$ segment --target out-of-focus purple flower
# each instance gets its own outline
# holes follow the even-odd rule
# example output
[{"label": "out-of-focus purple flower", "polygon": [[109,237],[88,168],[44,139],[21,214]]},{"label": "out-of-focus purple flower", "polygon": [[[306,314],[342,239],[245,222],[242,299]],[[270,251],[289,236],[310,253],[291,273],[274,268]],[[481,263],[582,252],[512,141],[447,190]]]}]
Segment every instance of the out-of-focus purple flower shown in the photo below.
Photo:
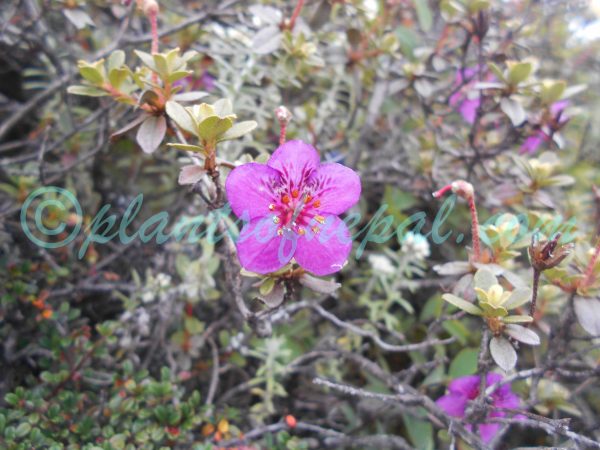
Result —
[{"label": "out-of-focus purple flower", "polygon": [[541,130],[537,130],[535,133],[526,138],[521,146],[520,151],[521,154],[526,153],[534,153],[540,146],[544,141],[548,139],[547,135]]},{"label": "out-of-focus purple flower", "polygon": [[215,79],[209,72],[205,70],[200,77],[196,79],[191,74],[181,79],[174,82],[172,86],[176,87],[178,86],[182,88],[182,92],[201,90],[209,92],[213,91],[215,88]]},{"label": "out-of-focus purple flower", "polygon": [[546,119],[546,123],[542,124],[541,128],[537,129],[529,136],[524,141],[520,148],[520,154],[528,153],[530,154],[535,153],[542,144],[551,140],[550,133],[556,131],[569,121],[569,117],[564,114],[564,110],[569,106],[569,100],[562,100],[553,103],[549,109],[550,117]]},{"label": "out-of-focus purple flower", "polygon": [[[449,104],[458,111],[467,122],[471,124],[475,122],[477,108],[479,107],[480,103],[479,97],[475,98],[469,98],[469,91],[471,91],[473,86],[476,81],[474,77],[478,71],[474,68],[467,68],[457,71],[455,81],[453,85],[455,89],[462,85],[462,87],[449,97]],[[470,80],[465,84],[465,80]]]},{"label": "out-of-focus purple flower", "polygon": [[[464,418],[468,402],[477,398],[479,394],[480,380],[480,376],[475,375],[457,378],[448,385],[448,393],[436,401],[439,407],[451,416],[456,417]],[[520,398],[512,392],[509,384],[504,384],[492,394],[492,406],[498,408],[516,409],[521,406]],[[484,443],[490,442],[498,432],[500,428],[500,424],[494,423],[482,423],[477,426],[479,434]],[[488,373],[486,380],[486,384],[488,387],[502,380],[502,375],[495,373]],[[499,417],[503,417],[507,414],[502,411],[493,411],[488,414],[487,418]],[[471,430],[473,426],[469,425],[466,427]],[[516,418],[521,418],[524,416],[516,416]]]},{"label": "out-of-focus purple flower", "polygon": [[304,269],[317,275],[325,275],[340,271],[352,248],[349,230],[338,216],[358,202],[361,190],[360,178],[354,171],[338,163],[321,164],[319,154],[312,146],[298,140],[285,142],[276,150],[266,164],[248,163],[235,168],[228,176],[226,182],[226,191],[233,213],[247,222],[241,232],[236,244],[241,265],[248,270],[263,274],[277,271],[293,259]]}]

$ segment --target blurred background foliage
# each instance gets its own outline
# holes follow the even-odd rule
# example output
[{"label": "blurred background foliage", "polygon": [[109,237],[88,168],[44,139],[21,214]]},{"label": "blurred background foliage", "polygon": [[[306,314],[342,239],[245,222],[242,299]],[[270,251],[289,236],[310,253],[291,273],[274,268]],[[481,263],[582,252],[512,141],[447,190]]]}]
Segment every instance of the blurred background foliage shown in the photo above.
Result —
[{"label": "blurred background foliage", "polygon": [[[335,278],[342,285],[335,293],[321,294],[300,286],[270,316],[270,337],[259,337],[237,312],[226,272],[229,261],[209,239],[92,243],[79,259],[87,227],[104,204],[119,218],[139,193],[144,204],[130,229],[136,230],[153,214],[167,211],[170,223],[208,213],[205,202],[178,181],[180,169],[191,161],[188,153],[163,144],[179,142],[170,128],[154,154],[141,152],[133,132],[110,138],[139,114],[131,105],[69,94],[66,87],[80,83],[77,61],[97,61],[122,48],[130,68],[142,65],[133,50],[150,51],[150,27],[141,11],[117,1],[12,0],[3,2],[0,12],[0,447],[9,449],[240,448],[291,449],[316,448],[445,448],[456,444],[445,426],[423,409],[364,397],[347,397],[312,382],[318,376],[382,394],[394,392],[394,382],[409,385],[435,401],[452,378],[477,373],[482,322],[444,303],[441,294],[451,291],[472,301],[469,210],[459,198],[443,226],[452,236],[440,245],[428,235],[442,203],[430,193],[460,177],[473,183],[481,222],[504,213],[525,214],[531,226],[515,241],[513,230],[494,219],[482,227],[485,263],[514,286],[531,286],[531,268],[525,251],[536,225],[547,239],[572,217],[576,252],[564,267],[585,267],[600,226],[598,155],[600,106],[600,5],[595,1],[375,0],[307,0],[293,26],[289,27],[296,1],[160,1],[160,51],[177,48],[199,52],[187,65],[194,72],[181,83],[183,91],[204,91],[208,102],[228,97],[239,120],[255,120],[258,127],[242,138],[219,144],[217,157],[231,165],[254,160],[264,162],[278,144],[279,126],[273,110],[283,104],[293,113],[287,136],[314,144],[324,160],[341,162],[360,172],[364,194],[353,212],[361,214],[360,234],[347,266]],[[571,360],[553,353],[555,366],[541,364],[551,338],[565,311],[569,296],[560,287],[571,274],[557,268],[542,277],[535,328],[542,339],[540,347],[519,347],[518,369],[545,368],[533,378],[519,379],[514,387],[531,410],[554,419],[572,417],[571,428],[595,440],[599,439],[600,398],[597,343],[578,326],[570,344]],[[82,220],[84,228],[69,245],[54,250],[37,247],[22,233],[21,205],[36,188],[54,185],[74,192],[82,210],[48,208],[42,221],[50,229]],[[536,428],[529,434],[515,426],[504,431],[496,447],[570,445],[567,437]],[[244,276],[242,290],[252,311],[269,311],[260,300],[257,279]],[[388,236],[417,212],[423,224]],[[598,286],[581,295],[596,298]],[[480,102],[469,115],[466,102]]]}]

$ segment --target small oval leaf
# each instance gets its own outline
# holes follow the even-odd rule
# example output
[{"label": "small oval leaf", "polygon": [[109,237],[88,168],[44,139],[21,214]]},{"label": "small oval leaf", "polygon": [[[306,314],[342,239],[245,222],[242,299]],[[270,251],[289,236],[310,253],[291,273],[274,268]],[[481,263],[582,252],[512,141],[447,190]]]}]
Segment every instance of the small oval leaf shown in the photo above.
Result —
[{"label": "small oval leaf", "polygon": [[505,337],[493,337],[490,341],[489,347],[491,355],[497,365],[505,371],[509,371],[515,367],[517,360],[517,354],[511,343]]}]

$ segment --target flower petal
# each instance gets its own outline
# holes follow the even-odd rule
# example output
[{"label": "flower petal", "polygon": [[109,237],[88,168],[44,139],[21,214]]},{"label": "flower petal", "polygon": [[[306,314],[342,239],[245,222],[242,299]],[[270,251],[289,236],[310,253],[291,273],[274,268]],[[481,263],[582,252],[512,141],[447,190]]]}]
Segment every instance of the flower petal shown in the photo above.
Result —
[{"label": "flower petal", "polygon": [[347,167],[337,163],[327,163],[320,166],[314,173],[308,182],[309,186],[314,182],[314,198],[320,201],[319,211],[328,214],[341,214],[358,202],[361,191],[361,182],[357,173],[353,170]]},{"label": "flower petal", "polygon": [[267,165],[279,171],[283,179],[286,181],[290,188],[299,188],[319,166],[320,162],[320,157],[314,147],[300,140],[291,140],[278,147],[267,163]]},{"label": "flower petal", "polygon": [[271,186],[279,180],[279,173],[274,169],[264,164],[254,163],[248,163],[235,168],[228,176],[225,185],[228,199],[235,215],[246,220],[250,220],[259,217],[264,217],[270,213],[268,207],[272,200],[272,193]]},{"label": "flower petal", "polygon": [[352,248],[352,243],[350,233],[345,223],[336,216],[330,215],[325,217],[325,221],[322,225],[313,221],[310,226],[318,226],[320,230],[317,234],[312,232],[310,227],[307,227],[306,234],[298,238],[297,247],[294,256],[298,264],[306,270],[314,274],[319,276],[331,274],[341,270]]},{"label": "flower petal", "polygon": [[466,99],[459,105],[458,111],[462,116],[464,120],[468,123],[473,124],[475,121],[477,109],[480,104],[480,99]]},{"label": "flower petal", "polygon": [[467,402],[467,398],[463,396],[456,394],[451,393],[439,398],[436,402],[436,404],[449,415],[455,417],[464,417]]},{"label": "flower petal", "polygon": [[543,142],[546,135],[541,131],[539,131],[534,134],[526,138],[520,148],[520,154],[529,153],[534,153]]},{"label": "flower petal", "polygon": [[494,424],[481,424],[477,426],[479,430],[479,434],[482,440],[486,444],[493,440],[500,428],[500,424]]},{"label": "flower petal", "polygon": [[294,253],[293,242],[286,238],[277,234],[277,227],[272,220],[271,216],[252,219],[243,228],[236,243],[239,261],[243,268],[249,271],[264,274],[278,270],[290,261]]},{"label": "flower petal", "polygon": [[521,408],[521,399],[515,394],[510,391],[506,392],[500,392],[500,390],[495,393],[493,401],[493,405],[499,408],[516,409]]},{"label": "flower petal", "polygon": [[448,387],[449,392],[455,394],[460,394],[468,398],[473,398],[477,395],[479,388],[480,377],[477,375],[466,376],[457,378],[450,383]]}]

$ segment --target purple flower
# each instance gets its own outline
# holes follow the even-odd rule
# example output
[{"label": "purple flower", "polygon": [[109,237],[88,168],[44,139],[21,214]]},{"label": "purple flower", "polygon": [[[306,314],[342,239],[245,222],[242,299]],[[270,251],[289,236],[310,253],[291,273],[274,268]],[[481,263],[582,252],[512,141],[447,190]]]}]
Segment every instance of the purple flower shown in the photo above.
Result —
[{"label": "purple flower", "polygon": [[569,104],[568,100],[556,101],[550,106],[549,111],[550,116],[542,128],[537,129],[529,136],[524,141],[520,148],[520,154],[528,153],[531,154],[537,151],[542,144],[551,140],[550,134],[559,129],[568,122],[569,118],[563,113]]},{"label": "purple flower", "polygon": [[204,70],[201,76],[197,79],[190,75],[176,81],[173,84],[174,88],[178,86],[182,88],[182,91],[193,91],[203,89],[208,92],[214,91],[215,87],[215,79],[208,71]]},{"label": "purple flower", "polygon": [[263,274],[277,271],[293,259],[304,269],[317,275],[327,275],[340,270],[349,255],[352,245],[349,231],[345,224],[338,216],[357,203],[361,190],[360,179],[354,171],[338,163],[320,164],[320,157],[316,150],[310,145],[298,140],[293,140],[281,145],[273,154],[267,164],[249,163],[235,168],[226,179],[226,192],[234,214],[246,221],[236,244],[241,265],[247,270]]},{"label": "purple flower", "polygon": [[454,88],[462,87],[449,97],[449,104],[457,110],[468,123],[473,124],[476,117],[476,111],[480,104],[479,95],[475,98],[469,98],[468,93],[473,82],[469,82],[463,86],[465,79],[472,80],[477,72],[475,68],[465,68],[465,69],[457,71],[454,84]]},{"label": "purple flower", "polygon": [[[469,401],[477,398],[479,394],[480,376],[475,375],[457,378],[448,385],[448,393],[436,401],[437,405],[449,415],[455,417],[464,418],[467,405]],[[519,408],[521,404],[519,397],[512,392],[509,384],[505,384],[498,388],[492,395],[492,406],[498,408],[507,408],[512,409]],[[494,423],[484,423],[478,425],[479,434],[484,443],[489,443],[498,432],[500,428],[500,424]],[[502,380],[502,375],[495,373],[488,373],[486,383],[488,387]],[[502,411],[492,411],[487,417],[503,417],[507,414]],[[472,430],[472,425],[468,425],[467,428]],[[524,416],[515,416],[521,418]]]}]

